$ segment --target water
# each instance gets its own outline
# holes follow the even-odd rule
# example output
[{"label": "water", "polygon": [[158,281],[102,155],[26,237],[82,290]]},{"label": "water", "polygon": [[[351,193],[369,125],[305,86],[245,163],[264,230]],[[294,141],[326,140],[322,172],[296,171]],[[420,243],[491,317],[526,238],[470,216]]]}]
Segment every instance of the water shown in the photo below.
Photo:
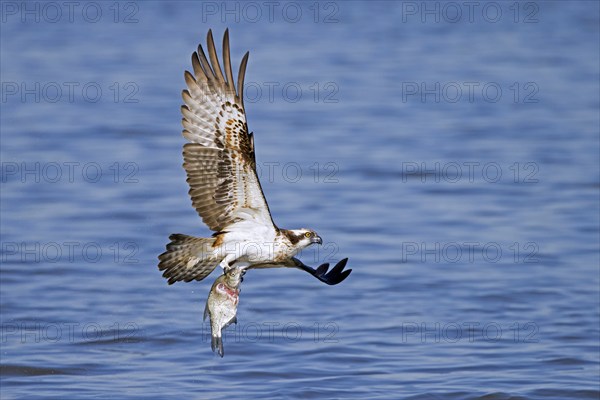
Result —
[{"label": "water", "polygon": [[[155,398],[305,397],[309,398],[520,399],[599,398],[599,147],[598,2],[480,3],[472,17],[462,3],[427,3],[434,14],[427,14],[420,2],[281,3],[272,13],[261,3],[80,3],[71,18],[63,3],[28,3],[33,14],[22,14],[21,2],[3,2],[1,31],[2,111],[1,120],[2,198],[1,340],[2,398]],[[325,239],[324,247],[304,252],[302,259],[312,266],[349,257],[353,274],[341,286],[327,287],[299,270],[253,271],[244,280],[237,324],[225,336],[225,359],[210,352],[209,327],[200,320],[211,280],[168,286],[155,266],[170,233],[209,234],[190,206],[182,163],[179,109],[183,70],[190,68],[189,56],[211,27],[218,39],[229,26],[234,64],[250,49],[246,94],[250,129],[256,133],[257,162],[275,220],[281,227],[312,227]]]}]

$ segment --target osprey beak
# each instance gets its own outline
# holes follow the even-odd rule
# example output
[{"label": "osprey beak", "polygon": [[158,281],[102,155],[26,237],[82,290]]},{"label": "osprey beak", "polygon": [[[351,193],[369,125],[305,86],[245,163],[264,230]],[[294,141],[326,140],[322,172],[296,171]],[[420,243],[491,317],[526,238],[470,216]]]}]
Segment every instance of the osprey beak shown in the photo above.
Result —
[{"label": "osprey beak", "polygon": [[317,243],[321,245],[322,245],[322,240],[320,236],[315,235],[315,236],[311,238],[311,243]]}]

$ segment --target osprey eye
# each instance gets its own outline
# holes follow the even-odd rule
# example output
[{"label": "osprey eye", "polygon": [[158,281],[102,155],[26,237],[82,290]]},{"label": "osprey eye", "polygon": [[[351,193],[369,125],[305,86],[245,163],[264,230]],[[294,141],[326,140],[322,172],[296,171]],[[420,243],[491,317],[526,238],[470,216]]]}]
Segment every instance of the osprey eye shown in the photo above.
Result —
[{"label": "osprey eye", "polygon": [[306,238],[310,238],[312,236],[312,232],[306,232],[305,235]]}]

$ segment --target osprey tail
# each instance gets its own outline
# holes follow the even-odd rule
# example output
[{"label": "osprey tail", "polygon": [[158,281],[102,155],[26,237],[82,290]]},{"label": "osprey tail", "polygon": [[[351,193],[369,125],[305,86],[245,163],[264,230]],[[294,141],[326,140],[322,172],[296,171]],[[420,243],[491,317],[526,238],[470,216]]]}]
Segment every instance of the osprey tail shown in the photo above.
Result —
[{"label": "osprey tail", "polygon": [[164,271],[163,276],[168,279],[168,283],[172,284],[177,281],[181,281],[202,280],[212,272],[221,260],[218,257],[213,246],[215,242],[216,238],[198,238],[182,234],[173,234],[168,237],[171,241],[166,247],[166,251],[158,257],[160,261],[158,267],[160,271]]}]

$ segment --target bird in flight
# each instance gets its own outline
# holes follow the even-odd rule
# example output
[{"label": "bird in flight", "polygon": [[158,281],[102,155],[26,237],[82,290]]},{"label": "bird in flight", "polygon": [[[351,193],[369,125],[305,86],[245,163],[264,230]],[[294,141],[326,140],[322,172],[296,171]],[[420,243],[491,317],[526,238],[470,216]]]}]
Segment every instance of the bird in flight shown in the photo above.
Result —
[{"label": "bird in flight", "polygon": [[315,269],[306,265],[293,256],[312,244],[322,244],[322,238],[312,229],[281,229],[274,223],[257,175],[253,134],[248,129],[243,98],[244,79],[249,53],[245,54],[241,62],[236,86],[232,71],[228,30],[224,33],[222,54],[223,70],[220,63],[210,29],[207,36],[207,56],[200,44],[192,56],[193,74],[186,70],[184,75],[187,86],[182,95],[185,104],[181,107],[183,130],[183,135],[188,142],[183,147],[183,166],[186,172],[192,204],[208,228],[214,232],[210,238],[199,238],[182,234],[172,234],[164,252],[159,257],[159,268],[170,285],[178,281],[203,280],[219,265],[225,273],[234,267],[242,271],[242,275],[247,269],[285,267],[304,270],[326,284],[335,285],[347,278],[351,270],[344,270],[347,259],[341,261],[328,273],[328,263]]}]

